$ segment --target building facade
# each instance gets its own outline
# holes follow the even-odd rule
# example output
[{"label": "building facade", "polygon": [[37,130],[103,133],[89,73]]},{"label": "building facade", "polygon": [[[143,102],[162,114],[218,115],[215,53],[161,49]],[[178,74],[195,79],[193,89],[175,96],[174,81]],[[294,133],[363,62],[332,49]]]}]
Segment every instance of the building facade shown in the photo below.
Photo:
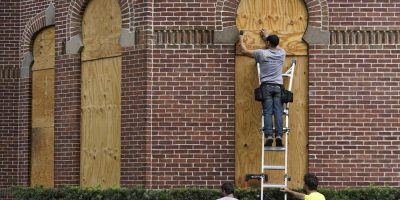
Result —
[{"label": "building facade", "polygon": [[[121,109],[121,186],[143,185],[149,188],[164,188],[188,186],[201,186],[218,187],[222,182],[235,181],[235,42],[236,11],[240,0],[163,0],[157,1],[119,0],[122,19],[122,34],[127,41],[122,41]],[[308,13],[308,27],[303,39],[308,43],[308,170],[319,175],[322,187],[368,186],[373,185],[399,187],[400,181],[400,65],[400,3],[396,0],[304,0]],[[37,33],[45,27],[55,26],[54,137],[54,186],[80,185],[81,60],[79,38],[82,34],[82,18],[89,0],[43,0],[39,1],[1,1],[0,9],[0,197],[8,197],[9,186],[30,185],[32,79],[30,71],[32,44]]]}]

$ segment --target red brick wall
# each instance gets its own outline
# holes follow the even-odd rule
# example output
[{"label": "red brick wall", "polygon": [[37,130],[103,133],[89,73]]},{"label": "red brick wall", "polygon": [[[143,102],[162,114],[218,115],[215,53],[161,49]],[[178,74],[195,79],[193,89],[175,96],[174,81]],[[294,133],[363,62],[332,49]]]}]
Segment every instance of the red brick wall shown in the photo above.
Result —
[{"label": "red brick wall", "polygon": [[224,182],[234,180],[234,93],[234,64],[234,53],[232,45],[210,45],[208,46],[196,46],[192,48],[168,49],[156,49],[152,52],[154,57],[152,92],[153,97],[152,106],[152,166],[153,187],[186,186],[197,186],[202,185],[217,186]]},{"label": "red brick wall", "polygon": [[0,3],[0,67],[0,78],[13,78],[18,76],[19,58],[19,46],[20,36],[19,38],[20,30],[20,3],[11,1],[5,1]]},{"label": "red brick wall", "polygon": [[18,84],[19,86],[18,79],[4,79],[0,79],[0,128],[1,126],[0,133],[0,198],[4,199],[8,196],[8,192],[4,189],[11,185],[15,185],[19,182],[18,169],[17,167],[20,161],[19,158],[19,151],[18,116]]},{"label": "red brick wall", "polygon": [[373,29],[396,29],[400,24],[400,2],[396,0],[384,0],[380,1],[370,0],[353,0],[349,1],[345,0],[329,0],[329,7],[330,29],[342,29],[346,27],[353,29],[358,29],[362,28],[369,27]]},{"label": "red brick wall", "polygon": [[332,0],[328,2],[329,12],[329,30],[331,30],[331,45],[310,46],[309,83],[309,170],[317,173],[323,186],[338,187],[378,185],[399,187],[400,157],[399,137],[400,127],[399,118],[400,114],[399,99],[399,78],[400,67],[399,51],[400,34],[398,26],[400,22],[399,13],[400,5],[398,1],[391,0],[379,1],[362,0],[354,1]]},{"label": "red brick wall", "polygon": [[[122,156],[121,182],[123,186],[140,185],[155,188],[194,186],[218,187],[222,182],[234,180],[234,129],[235,125],[234,96],[234,45],[213,45],[213,32],[235,24],[235,14],[239,0],[164,1],[132,0],[121,0],[124,28],[136,31],[136,46],[123,49],[122,102]],[[328,45],[309,45],[309,169],[320,177],[322,185],[335,187],[375,185],[399,186],[399,131],[399,50],[400,34],[398,13],[400,5],[396,0],[389,0],[378,2],[370,0],[349,1],[339,0],[305,0],[309,13],[309,25],[330,32],[331,40]],[[29,183],[30,78],[18,79],[18,69],[22,54],[29,50],[24,41],[33,39],[34,33],[43,27],[43,13],[50,1],[15,3],[9,2],[0,4],[0,70],[3,74],[0,78],[0,142],[0,190],[11,185]],[[80,147],[80,54],[67,55],[64,50],[65,42],[80,31],[80,19],[84,10],[86,1],[80,0],[75,1],[59,0],[55,2],[56,12],[56,46],[55,127],[55,186],[79,185]],[[19,158],[17,163],[10,160]],[[152,38],[153,27],[156,33]],[[10,24],[11,19],[17,20]]]},{"label": "red brick wall", "polygon": [[399,166],[400,140],[399,136],[400,128],[399,84],[400,62],[398,55],[400,51],[393,46],[385,46],[376,49],[372,46],[365,48],[347,45],[330,45],[317,47],[310,51],[310,97],[309,131],[310,137],[309,168],[311,172],[316,172],[321,179],[324,186],[338,187],[351,186],[367,186],[372,185],[399,186]]},{"label": "red brick wall", "polygon": [[20,20],[19,15],[20,3],[17,1],[6,1],[0,3],[0,199],[8,199],[9,195],[8,186],[20,183],[18,166],[22,160],[19,157],[20,138],[19,130],[19,84],[18,76],[19,58],[19,48]]},{"label": "red brick wall", "polygon": [[162,0],[154,2],[154,26],[164,26],[170,29],[174,29],[188,27],[194,27],[198,29],[214,29],[216,21],[215,11],[215,4],[216,0],[199,0],[195,1],[189,0]]}]

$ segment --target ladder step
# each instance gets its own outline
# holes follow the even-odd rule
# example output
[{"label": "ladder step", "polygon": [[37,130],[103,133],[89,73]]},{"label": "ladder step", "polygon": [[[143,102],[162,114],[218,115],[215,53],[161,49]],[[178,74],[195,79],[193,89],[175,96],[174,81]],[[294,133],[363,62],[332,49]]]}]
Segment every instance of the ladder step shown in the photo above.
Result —
[{"label": "ladder step", "polygon": [[273,165],[264,165],[263,169],[266,170],[285,170],[285,166]]},{"label": "ladder step", "polygon": [[289,113],[289,112],[286,108],[283,112],[284,115],[288,115]]},{"label": "ladder step", "polygon": [[[285,134],[287,132],[290,131],[290,128],[284,128],[282,129]],[[277,129],[273,128],[273,132],[275,132],[275,130]],[[261,129],[259,130],[262,131],[265,129],[263,128]]]},{"label": "ladder step", "polygon": [[[283,132],[288,131],[286,130],[290,130],[290,128],[282,128]],[[272,130],[274,133],[276,129],[274,128]],[[263,128],[260,130],[265,130]]]},{"label": "ladder step", "polygon": [[283,128],[283,132],[287,132],[291,130],[288,128]]},{"label": "ladder step", "polygon": [[278,147],[268,146],[264,146],[264,150],[267,151],[284,151],[287,149],[284,147]]},{"label": "ladder step", "polygon": [[287,187],[283,184],[263,184],[263,187],[266,188],[284,188]]}]

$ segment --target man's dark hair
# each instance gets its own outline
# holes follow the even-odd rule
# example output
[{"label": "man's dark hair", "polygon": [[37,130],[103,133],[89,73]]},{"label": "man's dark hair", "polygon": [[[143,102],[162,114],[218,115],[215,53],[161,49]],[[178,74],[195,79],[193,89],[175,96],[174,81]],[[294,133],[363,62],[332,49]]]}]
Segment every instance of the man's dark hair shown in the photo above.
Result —
[{"label": "man's dark hair", "polygon": [[318,179],[316,175],[311,173],[307,173],[304,177],[304,182],[307,187],[308,185],[309,190],[317,190],[318,184]]},{"label": "man's dark hair", "polygon": [[226,193],[227,195],[235,193],[234,192],[234,187],[232,183],[226,182],[228,183],[224,183],[221,187],[222,191]]},{"label": "man's dark hair", "polygon": [[279,37],[276,35],[270,35],[264,39],[266,40],[264,41],[268,41],[270,43],[271,47],[275,48],[276,47],[279,45]]}]

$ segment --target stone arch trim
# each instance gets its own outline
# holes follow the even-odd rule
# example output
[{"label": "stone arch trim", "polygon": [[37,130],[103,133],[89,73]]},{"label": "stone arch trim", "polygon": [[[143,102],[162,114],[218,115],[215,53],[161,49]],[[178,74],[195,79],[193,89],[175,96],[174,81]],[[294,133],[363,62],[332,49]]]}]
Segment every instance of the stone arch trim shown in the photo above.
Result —
[{"label": "stone arch trim", "polygon": [[46,10],[39,13],[30,19],[25,26],[22,35],[22,42],[21,51],[23,55],[22,61],[22,65],[20,71],[20,78],[26,78],[30,76],[30,68],[32,64],[33,60],[32,49],[33,44],[33,40],[37,33],[43,29],[49,26],[55,26],[55,7],[53,3],[50,3]]},{"label": "stone arch trim", "polygon": [[[328,5],[327,0],[304,0],[308,11],[309,16],[309,21],[307,30],[304,36],[304,40],[305,40],[310,44],[329,44],[329,34],[328,30],[329,26],[329,18]],[[236,30],[236,11],[239,5],[240,0],[218,0],[216,4],[216,34],[215,32],[216,43],[227,43],[232,44],[236,42],[237,38],[233,36],[228,38],[226,37],[231,30]],[[226,41],[218,41],[219,38],[224,38]],[[317,33],[319,37],[314,37]],[[225,37],[221,36],[225,35]]]},{"label": "stone arch trim", "polygon": [[[90,0],[74,0],[69,3],[67,22],[67,31],[66,54],[74,54],[79,53],[83,46],[82,39],[81,35],[82,31],[81,25],[83,16],[87,6]],[[122,23],[121,42],[121,46],[125,47],[135,45],[132,43],[134,36],[134,20],[133,9],[131,3],[129,3],[129,0],[119,0],[120,7],[121,9]]]}]

